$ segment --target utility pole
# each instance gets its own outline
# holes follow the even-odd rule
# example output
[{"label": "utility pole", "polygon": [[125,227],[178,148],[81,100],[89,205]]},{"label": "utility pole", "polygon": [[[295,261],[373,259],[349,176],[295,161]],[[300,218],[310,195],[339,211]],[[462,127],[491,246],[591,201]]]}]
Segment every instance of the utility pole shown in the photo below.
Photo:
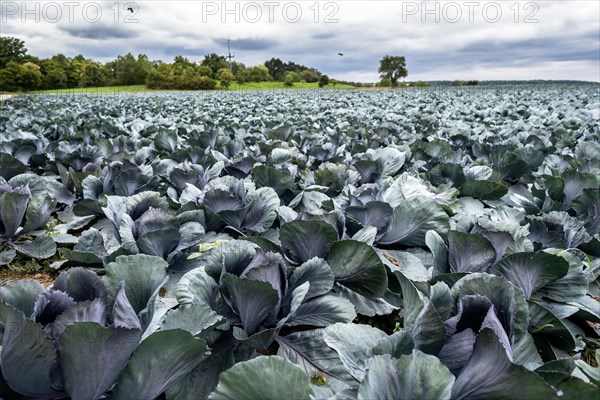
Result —
[{"label": "utility pole", "polygon": [[228,60],[230,72],[232,69],[232,59],[235,58],[235,55],[231,53],[230,43],[230,39],[227,40],[228,50],[228,54],[226,57]]}]

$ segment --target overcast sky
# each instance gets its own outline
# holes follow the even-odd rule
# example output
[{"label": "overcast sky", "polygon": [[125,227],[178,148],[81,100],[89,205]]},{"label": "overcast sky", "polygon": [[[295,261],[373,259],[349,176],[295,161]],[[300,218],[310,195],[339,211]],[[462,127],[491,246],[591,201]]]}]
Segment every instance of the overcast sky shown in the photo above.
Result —
[{"label": "overcast sky", "polygon": [[600,81],[600,1],[399,1],[285,1],[165,1],[143,0],[120,2],[117,8],[114,1],[0,1],[0,35],[15,36],[25,41],[30,54],[45,58],[59,52],[69,56],[80,54],[104,62],[126,53],[145,53],[152,59],[172,60],[175,55],[182,55],[196,61],[211,52],[227,54],[226,40],[230,39],[236,60],[252,66],[274,57],[314,67],[339,79],[369,82],[378,81],[378,60],[385,54],[406,56],[410,80],[479,79],[568,79]]}]

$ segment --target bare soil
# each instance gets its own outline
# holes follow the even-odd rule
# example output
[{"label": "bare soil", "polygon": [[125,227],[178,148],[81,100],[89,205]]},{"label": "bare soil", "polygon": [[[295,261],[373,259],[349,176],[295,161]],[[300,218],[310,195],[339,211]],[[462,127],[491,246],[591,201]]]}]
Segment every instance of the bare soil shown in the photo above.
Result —
[{"label": "bare soil", "polygon": [[37,272],[29,273],[18,271],[14,271],[8,268],[0,268],[0,285],[4,285],[7,281],[30,280],[35,280],[41,283],[44,287],[48,287],[49,285],[53,284],[56,276],[54,274],[43,272]]}]

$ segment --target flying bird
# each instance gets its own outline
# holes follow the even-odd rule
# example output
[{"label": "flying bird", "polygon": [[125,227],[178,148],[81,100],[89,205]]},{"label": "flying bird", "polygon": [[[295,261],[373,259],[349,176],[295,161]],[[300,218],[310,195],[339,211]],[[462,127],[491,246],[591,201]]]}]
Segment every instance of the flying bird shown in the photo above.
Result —
[{"label": "flying bird", "polygon": [[339,56],[344,56],[344,54],[342,53],[338,53]]},{"label": "flying bird", "polygon": [[133,11],[135,10],[131,7],[128,7],[127,10],[131,13],[135,12]]}]

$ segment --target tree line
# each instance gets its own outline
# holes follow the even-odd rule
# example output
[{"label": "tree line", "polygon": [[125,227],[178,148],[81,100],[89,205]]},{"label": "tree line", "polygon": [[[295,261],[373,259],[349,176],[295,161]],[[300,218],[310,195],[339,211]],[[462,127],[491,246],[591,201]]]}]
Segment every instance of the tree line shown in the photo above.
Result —
[{"label": "tree line", "polygon": [[228,63],[225,57],[214,53],[207,54],[199,63],[178,55],[171,63],[150,60],[145,54],[134,55],[130,53],[122,55],[111,61],[103,63],[78,55],[71,58],[60,53],[48,58],[39,58],[28,54],[23,40],[12,37],[1,37],[0,42],[0,91],[23,91],[114,86],[145,85],[150,89],[210,90],[219,88],[227,88],[234,82],[241,84],[252,82],[278,81],[290,86],[297,82],[318,83],[321,87],[336,82],[316,69],[289,61],[285,62],[277,58],[272,58],[261,65],[247,66],[239,62]]}]

